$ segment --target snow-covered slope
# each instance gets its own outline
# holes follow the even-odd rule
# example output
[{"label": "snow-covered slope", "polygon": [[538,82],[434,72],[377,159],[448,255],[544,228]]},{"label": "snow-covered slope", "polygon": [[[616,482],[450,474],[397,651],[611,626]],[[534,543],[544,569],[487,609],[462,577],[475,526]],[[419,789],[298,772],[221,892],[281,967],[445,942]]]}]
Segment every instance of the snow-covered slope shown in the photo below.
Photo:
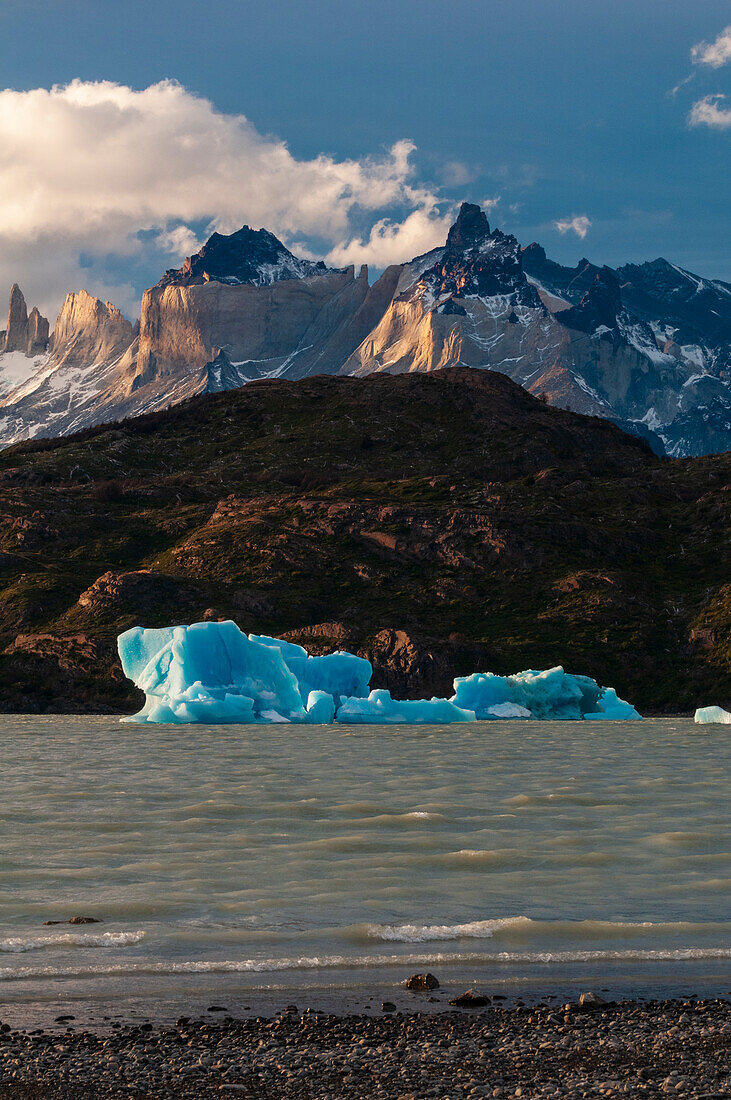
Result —
[{"label": "snow-covered slope", "polygon": [[706,280],[661,258],[641,265],[630,264],[615,269],[597,267],[584,259],[571,269],[548,260],[543,249],[535,243],[523,250],[523,265],[529,278],[546,293],[570,303],[573,308],[556,314],[569,327],[577,322],[576,306],[581,308],[600,282],[610,289],[613,299],[607,316],[588,318],[596,337],[622,342],[639,355],[641,365],[655,385],[641,393],[639,403],[632,385],[615,409],[620,417],[644,424],[660,436],[669,455],[716,453],[731,448],[731,285],[718,280]]}]

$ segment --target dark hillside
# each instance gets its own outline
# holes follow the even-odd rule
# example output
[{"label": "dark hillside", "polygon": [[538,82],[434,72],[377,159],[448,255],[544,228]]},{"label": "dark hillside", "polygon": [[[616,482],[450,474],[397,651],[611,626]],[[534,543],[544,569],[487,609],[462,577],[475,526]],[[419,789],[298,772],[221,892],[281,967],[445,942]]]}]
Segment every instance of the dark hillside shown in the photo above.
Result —
[{"label": "dark hillside", "polygon": [[376,681],[403,695],[448,690],[453,674],[483,669],[503,673],[559,663],[613,685],[645,712],[688,711],[698,704],[729,702],[731,673],[731,560],[729,555],[731,455],[664,461],[610,423],[547,407],[500,373],[454,368],[429,374],[254,382],[241,389],[194,399],[167,411],[57,439],[23,443],[0,453],[0,708],[49,711],[132,710],[139,702],[116,665],[113,638],[126,627],[231,616],[246,630],[289,635],[317,651],[340,647],[358,650],[375,660]]}]

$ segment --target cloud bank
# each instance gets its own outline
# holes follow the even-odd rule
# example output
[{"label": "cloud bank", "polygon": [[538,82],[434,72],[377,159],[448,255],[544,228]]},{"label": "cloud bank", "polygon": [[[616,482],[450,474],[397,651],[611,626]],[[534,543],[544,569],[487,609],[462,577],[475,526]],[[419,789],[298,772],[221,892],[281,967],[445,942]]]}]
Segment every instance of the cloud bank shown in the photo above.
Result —
[{"label": "cloud bank", "polygon": [[305,237],[332,263],[366,262],[379,266],[403,260],[442,243],[451,214],[434,190],[415,181],[411,141],[400,140],[382,155],[340,160],[323,153],[311,159],[297,159],[280,138],[262,135],[245,116],[221,113],[211,102],[168,80],[137,90],[115,83],[74,81],[67,85],[23,92],[0,90],[0,285],[18,280],[30,299],[53,313],[65,291],[83,286],[131,311],[136,308],[136,289],[123,279],[116,283],[114,272],[154,255],[176,264],[212,231],[231,232],[243,223],[270,228],[287,243]]},{"label": "cloud bank", "polygon": [[568,232],[574,232],[582,241],[586,236],[588,231],[592,224],[592,220],[587,215],[573,215],[572,217],[557,220],[552,223],[560,234],[564,235]]},{"label": "cloud bank", "polygon": [[731,61],[731,24],[722,30],[714,41],[710,43],[704,41],[692,46],[691,57],[694,63],[706,65],[716,69]]}]

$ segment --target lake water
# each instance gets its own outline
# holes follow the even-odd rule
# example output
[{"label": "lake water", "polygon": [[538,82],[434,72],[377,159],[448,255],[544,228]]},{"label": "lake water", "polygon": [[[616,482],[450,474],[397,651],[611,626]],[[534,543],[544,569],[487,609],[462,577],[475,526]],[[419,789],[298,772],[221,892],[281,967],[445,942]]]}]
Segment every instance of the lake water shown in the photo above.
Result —
[{"label": "lake water", "polygon": [[[248,999],[255,988],[335,987],[397,982],[416,968],[508,990],[604,979],[606,987],[727,991],[731,954],[728,769],[729,728],[696,726],[687,719],[618,723],[495,722],[441,727],[125,726],[108,717],[2,716],[0,722],[2,773],[0,895],[0,998],[7,1003],[132,995],[173,996],[176,989],[219,990]],[[93,915],[103,924],[44,927],[44,920]]]}]

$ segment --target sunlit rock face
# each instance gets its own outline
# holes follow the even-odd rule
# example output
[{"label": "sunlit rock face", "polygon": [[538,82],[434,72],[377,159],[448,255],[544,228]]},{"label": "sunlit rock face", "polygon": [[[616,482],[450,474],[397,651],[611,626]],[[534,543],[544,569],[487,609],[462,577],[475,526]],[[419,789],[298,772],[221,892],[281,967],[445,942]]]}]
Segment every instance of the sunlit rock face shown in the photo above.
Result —
[{"label": "sunlit rock face", "polygon": [[51,342],[51,351],[57,365],[82,368],[114,363],[125,353],[133,340],[134,327],[113,304],[95,297],[83,290],[67,295],[55,325]]},{"label": "sunlit rock face", "polygon": [[502,719],[617,720],[639,719],[640,715],[610,688],[604,689],[588,677],[569,675],[559,667],[542,672],[528,671],[507,677],[479,673],[454,680],[455,694],[449,699],[394,700],[387,689],[369,690],[372,668],[368,660],[343,651],[311,657],[302,646],[268,636],[242,633],[232,620],[156,629],[132,628],[118,637],[118,647],[123,670],[147,696],[143,711],[122,721],[183,724],[192,723],[273,723],[430,724]]}]

